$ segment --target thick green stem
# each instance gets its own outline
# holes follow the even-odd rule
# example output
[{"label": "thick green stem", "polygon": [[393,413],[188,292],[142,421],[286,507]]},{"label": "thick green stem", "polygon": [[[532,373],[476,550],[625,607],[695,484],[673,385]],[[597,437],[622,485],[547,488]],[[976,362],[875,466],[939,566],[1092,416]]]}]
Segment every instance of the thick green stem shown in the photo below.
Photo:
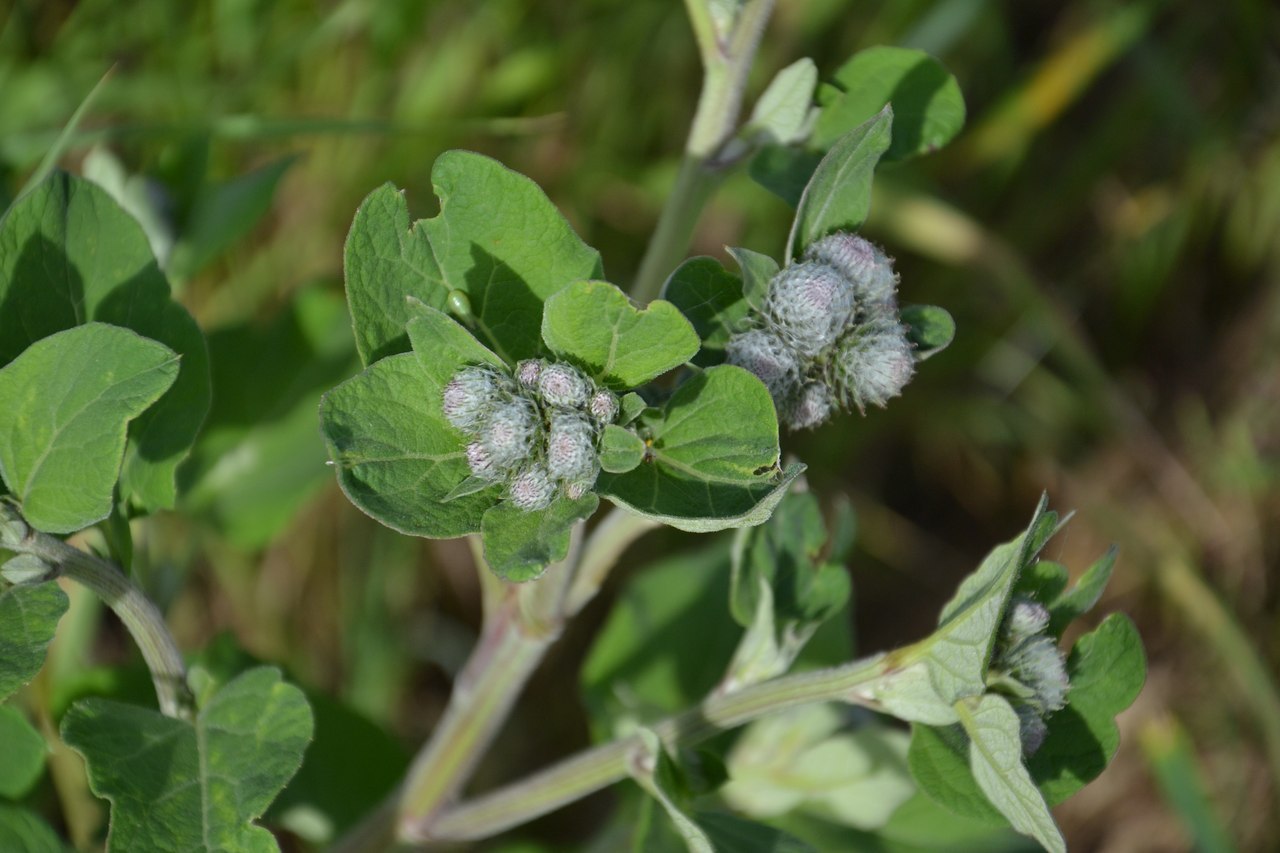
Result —
[{"label": "thick green stem", "polygon": [[[637,746],[637,739],[630,736],[575,755],[525,779],[445,811],[431,824],[430,838],[443,841],[475,840],[485,838],[537,818],[627,777],[627,758]],[[741,689],[737,693],[709,697],[698,707],[660,722],[653,729],[669,749],[690,745],[763,716],[803,704],[824,701],[865,702],[856,689],[881,677],[902,663],[900,656],[880,655],[835,668],[783,677]]]},{"label": "thick green stem", "polygon": [[686,0],[704,65],[704,82],[675,185],[667,198],[631,290],[633,298],[643,304],[657,298],[667,277],[684,256],[704,205],[723,176],[724,164],[717,162],[717,157],[736,132],[748,76],[765,26],[772,11],[774,0],[747,0],[737,15],[729,33],[719,33],[702,0]]},{"label": "thick green stem", "polygon": [[118,616],[136,643],[151,674],[161,712],[167,716],[189,719],[194,711],[194,702],[187,684],[185,663],[162,615],[137,586],[113,564],[75,548],[48,534],[31,531],[15,549],[37,556],[52,566],[58,573],[87,587],[101,598]]}]

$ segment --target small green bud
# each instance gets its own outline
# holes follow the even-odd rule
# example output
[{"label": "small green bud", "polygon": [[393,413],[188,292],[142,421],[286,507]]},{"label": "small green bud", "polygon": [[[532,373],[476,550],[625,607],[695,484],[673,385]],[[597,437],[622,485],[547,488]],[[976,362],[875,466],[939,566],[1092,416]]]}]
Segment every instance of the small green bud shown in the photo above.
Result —
[{"label": "small green bud", "polygon": [[455,428],[467,433],[474,433],[496,402],[502,396],[504,382],[501,376],[491,369],[482,367],[465,367],[458,371],[445,386],[442,392],[442,407],[444,416]]},{"label": "small green bud", "polygon": [[0,498],[0,546],[14,546],[22,542],[29,532],[29,528],[17,509],[2,498]]},{"label": "small green bud", "polygon": [[556,410],[552,415],[546,449],[547,472],[555,479],[564,482],[583,481],[593,474],[597,463],[593,431],[588,419],[576,411]]},{"label": "small green bud", "polygon": [[526,511],[534,511],[546,508],[554,498],[556,488],[544,466],[533,464],[520,470],[511,481],[508,488],[508,496],[517,507]]},{"label": "small green bud", "polygon": [[608,390],[600,389],[591,395],[587,405],[588,411],[597,424],[604,425],[614,422],[620,411],[620,404],[617,396]]},{"label": "small green bud", "polygon": [[732,336],[726,344],[726,359],[728,363],[744,368],[759,378],[769,391],[777,407],[782,410],[795,391],[800,381],[800,364],[795,352],[779,337],[769,330],[753,329]]},{"label": "small green bud", "polygon": [[889,399],[900,394],[914,374],[915,363],[910,343],[906,337],[904,327],[896,323],[881,323],[862,327],[842,341],[836,354],[835,365],[836,386],[845,405],[853,406],[863,413],[868,404],[883,407]]},{"label": "small green bud", "polygon": [[540,430],[540,421],[532,402],[519,396],[499,403],[490,413],[480,432],[480,442],[495,467],[506,470],[514,467],[529,457],[533,450],[535,439]]},{"label": "small green bud", "polygon": [[449,312],[469,326],[473,324],[474,318],[469,298],[465,291],[454,289],[447,294],[446,304]]},{"label": "small green bud", "polygon": [[829,264],[841,272],[853,284],[855,298],[859,311],[865,316],[874,317],[893,312],[896,299],[897,276],[893,270],[893,261],[875,245],[855,234],[839,232],[820,239],[806,248],[803,259]]},{"label": "small green bud", "polygon": [[550,405],[568,408],[581,408],[586,402],[590,389],[588,381],[578,370],[567,364],[561,363],[552,363],[543,366],[538,379],[538,390],[544,401]]},{"label": "small green bud", "polygon": [[787,266],[771,280],[764,308],[765,313],[776,330],[803,356],[813,357],[834,343],[852,320],[854,309],[854,285],[838,269],[824,263],[806,262]]}]

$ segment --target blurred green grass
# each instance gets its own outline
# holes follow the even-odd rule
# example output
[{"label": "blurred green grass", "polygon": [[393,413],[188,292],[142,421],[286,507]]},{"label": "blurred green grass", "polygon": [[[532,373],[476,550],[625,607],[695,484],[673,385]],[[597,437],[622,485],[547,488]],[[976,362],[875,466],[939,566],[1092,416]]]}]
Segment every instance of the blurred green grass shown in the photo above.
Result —
[{"label": "blurred green grass", "polygon": [[[1058,812],[1075,849],[1186,849],[1186,802],[1153,777],[1135,734],[1170,713],[1185,727],[1209,807],[1241,850],[1280,846],[1275,778],[1280,759],[1276,690],[1280,474],[1280,15],[1270,2],[1076,0],[1054,5],[953,1],[780,3],[753,77],[758,92],[773,71],[807,54],[828,74],[858,47],[889,42],[935,52],[958,77],[969,103],[970,126],[947,151],[879,173],[869,234],[897,257],[906,300],[946,305],[960,325],[957,339],[888,410],[791,439],[821,493],[849,492],[860,510],[860,549],[853,563],[860,648],[879,648],[926,632],[960,575],[1018,526],[1041,489],[1078,514],[1055,558],[1081,567],[1113,540],[1123,549],[1107,609],[1124,608],[1138,619],[1152,662],[1147,690],[1121,723],[1126,736],[1115,768]],[[188,472],[188,511],[138,526],[140,571],[190,648],[228,629],[251,654],[284,663],[307,685],[339,695],[413,745],[430,728],[478,624],[478,591],[463,544],[406,542],[359,515],[336,493],[304,408],[352,362],[341,321],[341,242],[359,199],[384,180],[406,188],[415,215],[431,215],[430,162],[447,147],[476,148],[535,178],[604,258],[610,279],[628,284],[672,176],[698,91],[699,65],[680,4],[593,0],[576,4],[221,0],[217,2],[14,0],[0,10],[0,205],[21,186],[86,94],[115,67],[62,161],[76,169],[94,144],[165,186],[180,221],[212,185],[296,154],[261,222],[184,285],[183,296],[215,343],[215,412]],[[561,700],[603,610],[598,604],[535,679],[526,702],[566,708],[551,722],[515,719],[480,784],[544,762],[585,741],[586,721]],[[778,254],[791,212],[743,176],[730,180],[703,217],[693,251],[720,256],[726,242]],[[601,809],[597,801],[538,825],[545,839],[577,838]],[[639,555],[693,543],[666,533],[642,544]],[[262,500],[263,512],[234,512],[249,495]],[[252,350],[282,369],[257,371]]]}]

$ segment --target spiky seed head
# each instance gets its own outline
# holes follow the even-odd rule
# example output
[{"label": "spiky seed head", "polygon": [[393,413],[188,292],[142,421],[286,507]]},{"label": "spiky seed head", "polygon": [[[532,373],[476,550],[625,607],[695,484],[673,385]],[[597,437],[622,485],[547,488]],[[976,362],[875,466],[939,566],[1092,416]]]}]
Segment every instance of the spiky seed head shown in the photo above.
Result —
[{"label": "spiky seed head", "polygon": [[495,481],[503,479],[504,472],[495,466],[492,458],[481,441],[473,441],[466,447],[466,456],[469,467],[473,475],[488,480]]},{"label": "spiky seed head", "polygon": [[1006,615],[1003,633],[1014,642],[1045,632],[1051,616],[1044,605],[1032,599],[1020,596],[1013,599]]},{"label": "spiky seed head", "polygon": [[726,345],[726,359],[728,363],[744,368],[755,375],[764,383],[779,410],[783,410],[795,391],[800,381],[800,364],[796,353],[777,335],[771,331],[762,329],[754,329],[732,335]]},{"label": "spiky seed head", "polygon": [[572,482],[584,479],[591,473],[596,463],[596,452],[594,444],[594,435],[590,422],[580,412],[569,410],[554,410],[547,437],[546,454],[547,470],[551,477],[562,482]]},{"label": "spiky seed head", "polygon": [[536,388],[543,365],[543,362],[539,359],[527,359],[521,361],[517,364],[515,374],[517,380],[521,386],[528,388]]},{"label": "spiky seed head", "polygon": [[527,458],[533,450],[535,440],[540,430],[540,421],[532,402],[522,397],[516,397],[499,402],[489,414],[480,431],[480,441],[496,467],[503,470],[509,470]]},{"label": "spiky seed head", "polygon": [[796,394],[787,409],[784,418],[790,429],[795,430],[809,429],[819,426],[829,418],[836,403],[829,388],[824,382],[815,380],[808,383]]},{"label": "spiky seed head", "polygon": [[588,380],[575,367],[562,363],[551,363],[543,366],[538,377],[538,390],[544,401],[550,405],[568,408],[580,408],[586,403],[590,388]]},{"label": "spiky seed head", "polygon": [[508,497],[520,509],[527,511],[541,510],[548,506],[555,496],[556,488],[546,469],[541,464],[533,464],[523,468],[511,479],[508,489]]},{"label": "spiky seed head", "polygon": [[1065,706],[1069,683],[1064,657],[1051,637],[1037,634],[1014,645],[1001,658],[1014,678],[1032,690],[1035,696],[1029,701],[1043,717]]},{"label": "spiky seed head", "polygon": [[899,395],[914,374],[914,356],[903,326],[897,323],[877,323],[860,328],[841,342],[834,361],[836,386],[843,401],[863,413],[868,404],[883,407],[889,399]]},{"label": "spiky seed head", "polygon": [[882,315],[896,304],[897,275],[893,272],[893,261],[878,247],[856,234],[839,232],[818,240],[806,248],[803,259],[829,264],[837,269],[853,284],[855,300],[860,314],[870,317]]},{"label": "spiky seed head", "polygon": [[503,392],[502,378],[493,370],[483,367],[464,367],[451,378],[442,391],[442,411],[449,423],[465,433],[474,433]]},{"label": "spiky seed head", "polygon": [[855,304],[853,283],[834,267],[820,262],[804,262],[786,267],[771,280],[765,303],[765,313],[777,331],[802,355],[813,357],[832,344],[852,321]]},{"label": "spiky seed head", "polygon": [[591,395],[587,407],[591,416],[598,424],[603,425],[611,423],[617,418],[620,410],[620,404],[617,396],[608,390],[600,389]]}]

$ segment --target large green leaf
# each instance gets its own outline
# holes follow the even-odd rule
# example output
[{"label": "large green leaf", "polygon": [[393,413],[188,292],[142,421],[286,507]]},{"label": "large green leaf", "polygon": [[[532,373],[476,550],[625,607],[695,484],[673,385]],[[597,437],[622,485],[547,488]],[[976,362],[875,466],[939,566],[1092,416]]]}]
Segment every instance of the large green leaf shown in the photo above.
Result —
[{"label": "large green leaf", "polygon": [[770,396],[758,379],[738,367],[720,364],[690,378],[674,394],[659,414],[642,416],[640,434],[649,441],[648,461],[627,474],[603,474],[598,483],[598,492],[621,506],[683,530],[704,532],[756,524],[768,518],[790,484],[804,469],[798,463],[779,473],[776,414]]},{"label": "large green leaf", "polygon": [[870,210],[872,177],[879,160],[890,144],[894,110],[886,105],[883,110],[836,141],[817,166],[800,199],[788,243],[788,257],[795,257],[809,244],[836,231],[852,232],[858,230]]},{"label": "large green leaf", "polygon": [[710,366],[725,361],[724,348],[732,332],[747,315],[751,307],[744,298],[742,279],[729,272],[714,258],[698,257],[684,261],[672,274],[665,285],[663,295],[687,318],[702,341],[701,349],[692,361],[699,366]]},{"label": "large green leaf", "polygon": [[21,502],[26,521],[38,530],[69,534],[108,516],[125,446],[128,424],[155,402],[174,382],[179,373],[178,356],[167,347],[124,328],[94,322],[42,338],[0,370],[0,466],[0,473],[12,494]]},{"label": "large green leaf", "polygon": [[270,832],[253,824],[297,770],[314,728],[311,711],[301,690],[282,681],[278,670],[265,667],[248,671],[228,683],[207,700],[193,723],[166,717],[148,709],[99,699],[88,699],[71,706],[61,725],[63,739],[86,758],[91,790],[112,802],[108,850],[270,851],[279,849]]},{"label": "large green leaf", "polygon": [[142,227],[103,190],[89,181],[55,172],[10,209],[0,226],[0,366],[7,363],[40,338],[92,321],[127,327],[176,351],[182,359],[177,379],[159,401],[130,425],[127,451],[120,475],[122,497],[146,511],[173,507],[176,496],[175,471],[188,452],[209,407],[210,389],[208,359],[204,338],[191,316],[171,298],[168,282],[157,267]]},{"label": "large green leaf", "polygon": [[892,142],[883,157],[888,160],[897,160],[934,151],[943,146],[959,132],[965,122],[965,104],[957,81],[937,60],[922,51],[897,47],[877,46],[859,52],[849,59],[834,75],[838,95],[825,100],[811,142],[819,148],[826,148],[845,133],[875,115],[887,104],[892,104],[894,116]]},{"label": "large green leaf", "polygon": [[386,356],[410,349],[405,327],[410,315],[405,298],[411,296],[430,306],[445,308],[448,290],[421,221],[411,224],[407,203],[402,193],[388,183],[371,192],[358,208],[344,247],[344,267],[346,291],[358,353],[366,365]]},{"label": "large green leaf", "polygon": [[603,277],[599,253],[585,245],[536,183],[487,157],[467,151],[447,151],[434,162],[432,180],[441,208],[439,215],[422,223],[447,287],[467,293],[481,339],[508,362],[536,355],[541,349],[542,302],[569,282]]},{"label": "large green leaf", "polygon": [[59,620],[69,605],[67,595],[53,581],[34,585],[15,586],[0,592],[0,702],[5,699],[33,678],[43,665],[47,648],[55,633]]},{"label": "large green leaf", "polygon": [[495,505],[483,515],[481,530],[485,562],[494,573],[505,580],[519,582],[532,580],[540,576],[549,564],[564,559],[569,550],[571,529],[574,524],[590,516],[598,506],[599,500],[595,494],[589,493],[576,500],[560,497],[543,510],[525,511],[506,502]]},{"label": "large green leaf", "polygon": [[569,284],[546,300],[542,322],[542,337],[551,351],[583,368],[600,383],[619,390],[638,387],[686,362],[698,352],[699,336],[677,308],[669,302],[657,299],[641,310],[616,286],[604,281],[580,281]]},{"label": "large green leaf", "polygon": [[0,744],[4,745],[4,759],[0,763],[0,798],[18,799],[25,795],[43,771],[47,749],[43,736],[37,731],[17,709],[7,705],[0,705]]}]

